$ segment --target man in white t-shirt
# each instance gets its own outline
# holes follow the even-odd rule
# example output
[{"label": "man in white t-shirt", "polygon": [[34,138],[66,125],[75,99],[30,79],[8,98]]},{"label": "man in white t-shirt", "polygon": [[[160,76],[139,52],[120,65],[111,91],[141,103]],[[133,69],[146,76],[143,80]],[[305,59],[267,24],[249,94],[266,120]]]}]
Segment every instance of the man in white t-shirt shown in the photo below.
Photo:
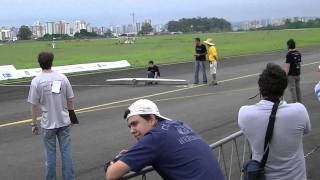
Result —
[{"label": "man in white t-shirt", "polygon": [[70,129],[70,123],[69,113],[74,112],[73,102],[72,100],[74,96],[72,88],[70,83],[66,76],[51,70],[52,64],[54,57],[53,53],[41,52],[38,56],[38,61],[42,71],[32,80],[28,98],[28,102],[31,103],[31,109],[32,121],[31,125],[32,129],[32,134],[37,135],[39,130],[36,120],[37,116],[37,108],[39,105],[42,112],[41,124],[43,140],[45,148],[46,166],[46,180],[56,180],[56,140],[58,140],[62,159],[62,172],[63,180],[71,180],[75,179],[70,147],[71,146]]},{"label": "man in white t-shirt", "polygon": [[251,145],[252,155],[253,160],[261,161],[264,153],[264,142],[270,114],[275,101],[280,101],[280,102],[276,116],[272,139],[269,148],[269,152],[265,170],[266,180],[273,180],[277,179],[286,180],[306,180],[306,171],[303,147],[303,135],[308,133],[311,129],[310,121],[308,113],[304,105],[300,103],[287,104],[283,99],[283,95],[287,85],[287,78],[286,73],[280,66],[270,63],[262,73],[259,78],[258,82],[260,93],[263,99],[256,104],[252,105],[242,106],[239,111],[238,124]]}]

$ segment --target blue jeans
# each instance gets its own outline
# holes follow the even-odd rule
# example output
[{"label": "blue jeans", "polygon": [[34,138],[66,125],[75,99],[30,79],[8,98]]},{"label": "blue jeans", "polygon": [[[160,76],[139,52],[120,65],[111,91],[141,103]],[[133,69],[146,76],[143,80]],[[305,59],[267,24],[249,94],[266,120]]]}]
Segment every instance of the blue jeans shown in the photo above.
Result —
[{"label": "blue jeans", "polygon": [[195,72],[194,79],[194,83],[197,84],[199,83],[199,76],[198,78],[199,73],[199,69],[201,68],[203,77],[203,83],[205,83],[206,85],[207,81],[206,70],[205,65],[205,61],[201,61],[197,60],[195,62]]},{"label": "blue jeans", "polygon": [[53,129],[46,129],[42,128],[42,132],[43,140],[45,148],[46,166],[46,180],[56,180],[56,139],[58,139],[62,162],[62,174],[63,180],[73,180],[75,179],[72,160],[71,157],[71,147],[70,130],[70,126],[66,126],[64,127]]},{"label": "blue jeans", "polygon": [[148,78],[154,78],[155,77],[155,73],[151,72],[152,71],[147,71]]}]

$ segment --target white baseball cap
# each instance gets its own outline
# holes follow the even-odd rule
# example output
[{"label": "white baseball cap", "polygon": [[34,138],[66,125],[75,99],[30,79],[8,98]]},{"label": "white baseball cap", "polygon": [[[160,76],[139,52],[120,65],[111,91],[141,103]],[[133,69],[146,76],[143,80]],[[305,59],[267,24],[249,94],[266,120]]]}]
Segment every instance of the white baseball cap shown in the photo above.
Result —
[{"label": "white baseball cap", "polygon": [[168,120],[170,120],[170,119],[160,115],[160,113],[156,104],[153,102],[149,100],[145,99],[141,99],[136,101],[131,105],[130,105],[128,109],[129,109],[130,113],[127,115],[126,119],[134,115],[136,115],[153,114],[161,118]]}]

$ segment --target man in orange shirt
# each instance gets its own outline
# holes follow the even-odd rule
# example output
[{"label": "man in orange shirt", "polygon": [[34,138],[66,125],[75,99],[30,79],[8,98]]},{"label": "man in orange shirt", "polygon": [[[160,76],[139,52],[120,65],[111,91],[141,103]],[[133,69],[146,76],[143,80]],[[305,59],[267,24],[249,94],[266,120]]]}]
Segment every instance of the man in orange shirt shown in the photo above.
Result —
[{"label": "man in orange shirt", "polygon": [[209,50],[208,57],[210,68],[210,74],[211,74],[213,79],[212,82],[212,83],[209,84],[211,85],[217,85],[216,75],[217,71],[217,65],[218,57],[216,49],[214,46],[216,44],[214,44],[212,39],[210,38],[203,42],[207,45]]}]

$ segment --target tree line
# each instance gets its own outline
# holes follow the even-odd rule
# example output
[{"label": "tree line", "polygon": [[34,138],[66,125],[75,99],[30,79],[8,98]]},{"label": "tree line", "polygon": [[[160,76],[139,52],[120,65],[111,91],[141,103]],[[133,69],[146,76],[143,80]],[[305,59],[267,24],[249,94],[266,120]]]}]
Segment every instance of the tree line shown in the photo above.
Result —
[{"label": "tree line", "polygon": [[[294,29],[311,28],[320,28],[320,18],[315,18],[317,19],[306,21],[308,22],[296,21],[291,21],[290,19],[286,19],[284,24],[279,26],[272,26],[270,25],[266,27],[259,28],[256,30],[273,30],[290,29]],[[250,29],[253,30],[255,29]]]},{"label": "tree line", "polygon": [[226,20],[222,18],[216,18],[199,17],[195,18],[184,18],[177,21],[169,21],[167,25],[168,29],[168,31],[173,32],[183,32],[187,33],[192,32],[221,32],[230,31],[232,30],[231,23]]},{"label": "tree line", "polygon": [[[183,18],[177,21],[169,21],[166,26],[169,32],[181,32],[185,33],[204,32],[219,32],[232,31],[231,23],[226,20],[222,18],[209,18],[205,17],[205,18],[198,17],[196,18]],[[272,30],[289,29],[312,28],[320,28],[320,18],[315,19],[307,21],[308,22],[296,21],[292,21],[289,19],[285,20],[285,24],[278,26],[274,26],[268,25],[270,26],[254,29],[249,29],[254,31],[257,30]],[[57,40],[80,39],[95,38],[99,37],[103,38],[104,37],[114,37],[110,29],[102,35],[98,35],[97,33],[93,32],[89,32],[83,28],[80,32],[76,32],[73,37],[68,35],[52,34],[54,35],[46,34],[37,40],[47,40],[45,41],[51,40],[55,37]],[[31,39],[32,33],[28,26],[22,26],[20,28],[18,34],[19,39],[23,40],[27,40]],[[148,23],[144,23],[141,28],[141,31],[138,32],[138,35],[146,35],[153,31],[152,25]]]},{"label": "tree line", "polygon": [[[73,37],[67,34],[46,34],[42,37],[40,37],[36,40],[50,41],[54,39],[59,40],[63,40],[80,39],[84,39],[102,37],[111,37],[113,36],[111,30],[109,30],[102,35],[99,35],[95,32],[89,32],[85,29],[81,29],[80,32],[76,32]],[[32,36],[32,33],[29,27],[24,25],[20,27],[17,35],[20,40],[30,40]]]}]

